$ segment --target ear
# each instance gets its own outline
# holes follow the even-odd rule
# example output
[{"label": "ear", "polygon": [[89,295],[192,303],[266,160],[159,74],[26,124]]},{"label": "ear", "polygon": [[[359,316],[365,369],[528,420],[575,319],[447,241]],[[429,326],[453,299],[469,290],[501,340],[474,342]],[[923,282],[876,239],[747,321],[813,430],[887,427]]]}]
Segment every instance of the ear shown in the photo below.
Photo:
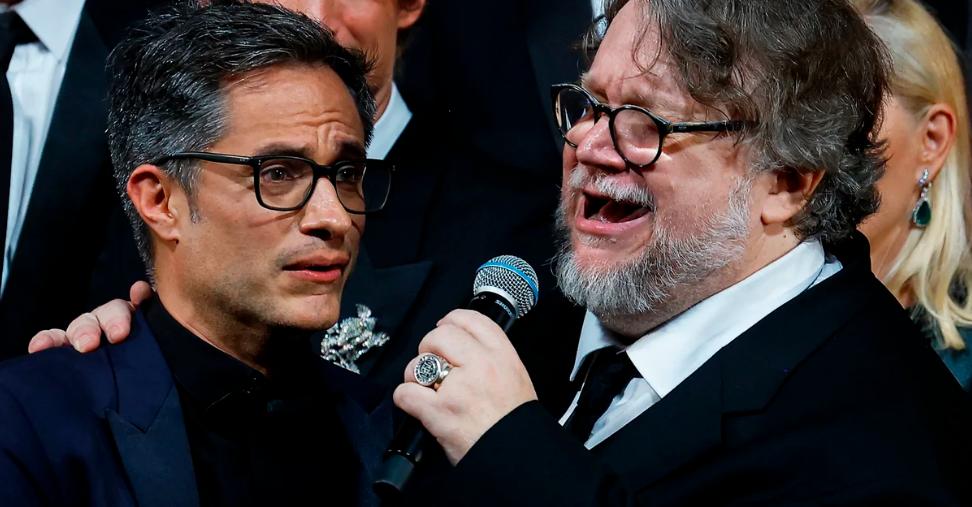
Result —
[{"label": "ear", "polygon": [[942,168],[955,140],[956,130],[956,117],[954,112],[948,105],[938,103],[930,107],[919,130],[921,137],[920,166],[917,170],[915,181],[919,179],[921,170],[927,169],[931,180],[934,180],[938,173]]},{"label": "ear", "polygon": [[425,8],[426,0],[396,0],[399,4],[397,28],[400,30],[410,28],[417,22]]},{"label": "ear", "polygon": [[803,208],[824,176],[824,171],[815,171],[803,173],[794,170],[784,169],[771,172],[767,174],[768,193],[762,204],[761,219],[764,224],[785,224],[798,214]]},{"label": "ear", "polygon": [[[143,164],[135,169],[130,176],[126,186],[126,192],[143,220],[152,231],[163,241],[180,241],[179,229],[182,216],[188,216],[188,208],[184,193],[157,165]],[[175,196],[173,192],[176,188],[181,198]],[[186,203],[181,206],[179,202]]]}]

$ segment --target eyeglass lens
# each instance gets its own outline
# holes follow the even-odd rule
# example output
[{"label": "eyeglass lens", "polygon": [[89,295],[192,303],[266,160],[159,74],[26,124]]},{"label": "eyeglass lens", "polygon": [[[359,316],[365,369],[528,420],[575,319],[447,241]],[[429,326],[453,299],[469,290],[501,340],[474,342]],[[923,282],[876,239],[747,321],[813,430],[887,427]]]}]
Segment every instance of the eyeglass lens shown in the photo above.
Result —
[{"label": "eyeglass lens", "polygon": [[[660,136],[657,122],[645,112],[638,109],[621,107],[613,112],[612,135],[616,149],[630,164],[645,165],[654,161],[658,153]],[[564,88],[558,91],[556,109],[558,123],[566,141],[575,146],[581,141],[594,124],[594,105],[586,94],[579,90],[571,88]]]},{"label": "eyeglass lens", "polygon": [[[295,159],[268,159],[261,164],[258,176],[260,196],[266,206],[284,209],[300,207],[308,199],[314,188],[314,168],[307,162]],[[343,206],[350,212],[369,212],[381,209],[387,196],[390,185],[390,173],[387,168],[379,166],[369,167],[364,160],[341,162],[337,165],[334,183],[337,196]]]}]

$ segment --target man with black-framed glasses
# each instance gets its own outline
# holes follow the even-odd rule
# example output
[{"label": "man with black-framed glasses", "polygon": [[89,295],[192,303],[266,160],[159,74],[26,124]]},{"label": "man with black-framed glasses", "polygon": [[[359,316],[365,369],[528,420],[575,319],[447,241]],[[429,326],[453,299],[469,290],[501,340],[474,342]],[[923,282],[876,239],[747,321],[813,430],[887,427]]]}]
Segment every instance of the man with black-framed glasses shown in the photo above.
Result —
[{"label": "man with black-framed glasses", "polygon": [[327,30],[305,16],[272,5],[216,1],[206,6],[177,5],[148,17],[112,54],[108,64],[112,75],[108,134],[117,183],[157,295],[140,306],[126,342],[84,356],[64,347],[0,365],[0,499],[1,505],[373,505],[370,474],[392,430],[383,394],[360,377],[322,359],[310,335],[333,325],[338,318],[342,292],[358,251],[366,214],[382,209],[390,192],[392,171],[386,163],[365,158],[376,104],[366,82],[364,55],[341,47]]},{"label": "man with black-framed glasses", "polygon": [[161,166],[173,160],[197,160],[225,164],[250,166],[253,176],[253,189],[258,203],[265,208],[276,211],[297,211],[304,207],[312,197],[320,178],[324,176],[335,190],[337,198],[347,212],[353,214],[366,214],[381,211],[386,203],[391,187],[391,180],[394,167],[381,160],[365,159],[360,155],[328,165],[319,164],[305,157],[279,154],[250,157],[204,152],[178,152],[150,161],[154,165]]},{"label": "man with black-framed glasses", "polygon": [[581,86],[573,84],[559,84],[551,87],[552,100],[555,120],[566,144],[575,150],[602,114],[608,117],[608,127],[615,151],[621,156],[628,166],[634,169],[644,169],[653,164],[660,158],[666,137],[676,133],[705,132],[734,132],[742,129],[745,122],[737,120],[678,122],[668,121],[645,107],[629,104],[613,107],[600,102]]}]

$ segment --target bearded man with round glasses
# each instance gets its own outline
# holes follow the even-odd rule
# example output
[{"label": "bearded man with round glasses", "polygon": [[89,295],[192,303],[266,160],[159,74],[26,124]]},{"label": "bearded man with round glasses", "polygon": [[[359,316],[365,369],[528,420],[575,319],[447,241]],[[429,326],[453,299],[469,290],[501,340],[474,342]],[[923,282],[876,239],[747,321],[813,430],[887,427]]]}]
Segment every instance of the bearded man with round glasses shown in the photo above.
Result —
[{"label": "bearded man with round glasses", "polygon": [[889,293],[870,272],[867,241],[855,231],[857,224],[877,207],[874,184],[883,170],[882,149],[874,140],[887,81],[888,59],[880,43],[845,0],[618,0],[607,8],[607,30],[581,83],[554,86],[554,114],[565,141],[559,222],[563,240],[555,266],[562,291],[586,309],[579,335],[559,337],[577,350],[568,367],[575,394],[553,418],[539,403],[529,374],[499,327],[476,313],[459,310],[447,315],[420,345],[419,355],[433,354],[449,375],[427,386],[416,381],[415,358],[393,398],[398,406],[421,421],[455,466],[445,497],[461,505],[564,505],[883,504],[958,505],[972,502],[964,472],[972,467],[970,403]]}]

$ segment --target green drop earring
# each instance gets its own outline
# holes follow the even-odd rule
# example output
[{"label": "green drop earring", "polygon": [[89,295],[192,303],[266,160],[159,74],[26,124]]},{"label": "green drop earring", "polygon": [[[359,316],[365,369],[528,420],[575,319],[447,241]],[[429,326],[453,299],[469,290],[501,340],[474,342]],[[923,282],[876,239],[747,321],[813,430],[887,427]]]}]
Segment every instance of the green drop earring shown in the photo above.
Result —
[{"label": "green drop earring", "polygon": [[921,193],[912,213],[911,219],[913,224],[920,229],[927,227],[932,218],[932,212],[929,193],[931,186],[928,169],[924,169],[918,183],[921,188]]}]

